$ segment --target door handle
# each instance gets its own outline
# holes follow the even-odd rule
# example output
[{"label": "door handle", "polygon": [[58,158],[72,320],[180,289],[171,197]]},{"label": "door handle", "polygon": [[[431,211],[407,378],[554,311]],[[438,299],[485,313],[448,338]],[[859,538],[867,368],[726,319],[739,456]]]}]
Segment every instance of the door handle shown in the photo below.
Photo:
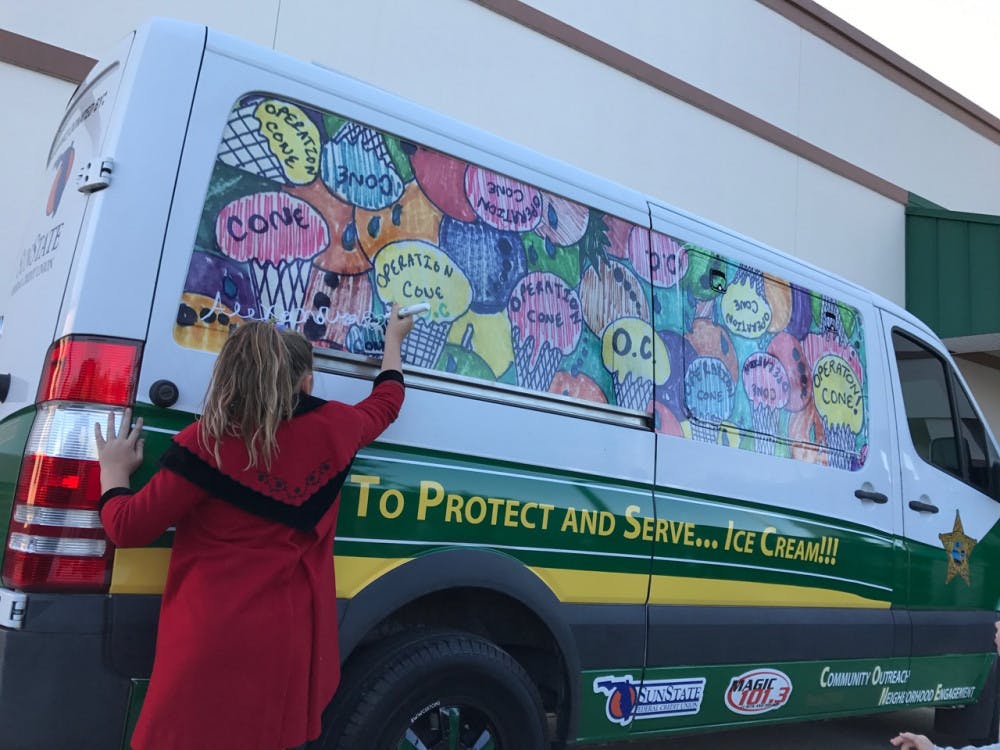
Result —
[{"label": "door handle", "polygon": [[918,500],[913,500],[909,502],[909,507],[914,510],[921,512],[938,513],[940,509],[935,505],[931,503]]},{"label": "door handle", "polygon": [[887,495],[878,492],[861,489],[857,489],[854,493],[855,497],[862,500],[868,500],[878,504],[884,504],[888,502],[888,498]]}]

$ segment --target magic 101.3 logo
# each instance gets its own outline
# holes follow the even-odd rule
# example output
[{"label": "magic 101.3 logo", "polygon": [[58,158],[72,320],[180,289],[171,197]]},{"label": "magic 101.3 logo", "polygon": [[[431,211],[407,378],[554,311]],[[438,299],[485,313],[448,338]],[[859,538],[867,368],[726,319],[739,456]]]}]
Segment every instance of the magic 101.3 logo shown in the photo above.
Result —
[{"label": "magic 101.3 logo", "polygon": [[635,681],[631,675],[606,675],[595,679],[593,683],[594,693],[606,695],[605,713],[608,720],[623,727],[629,725],[633,719],[647,719],[674,716],[694,715],[700,711],[706,680],[700,677],[657,680]]},{"label": "magic 101.3 logo", "polygon": [[725,695],[725,705],[733,712],[744,715],[755,715],[778,709],[787,703],[794,687],[789,677],[777,669],[762,668],[749,671],[732,678]]}]

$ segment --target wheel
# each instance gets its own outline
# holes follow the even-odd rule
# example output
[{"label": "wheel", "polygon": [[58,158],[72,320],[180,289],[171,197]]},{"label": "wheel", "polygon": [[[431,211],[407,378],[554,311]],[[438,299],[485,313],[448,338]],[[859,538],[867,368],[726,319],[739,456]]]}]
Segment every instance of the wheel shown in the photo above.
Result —
[{"label": "wheel", "polygon": [[321,750],[544,750],[546,746],[546,721],[538,690],[522,667],[507,653],[490,642],[473,635],[449,631],[418,632],[391,638],[372,647],[345,671],[342,686],[330,707],[330,726]]}]

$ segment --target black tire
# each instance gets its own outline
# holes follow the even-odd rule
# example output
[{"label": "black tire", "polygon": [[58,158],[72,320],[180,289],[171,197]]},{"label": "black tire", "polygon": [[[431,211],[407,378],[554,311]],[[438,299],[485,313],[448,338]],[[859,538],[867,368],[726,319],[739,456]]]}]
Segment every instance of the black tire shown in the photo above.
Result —
[{"label": "black tire", "polygon": [[[400,750],[421,746],[404,740],[410,732],[429,750],[453,747],[468,750],[488,736],[496,750],[546,750],[546,720],[538,690],[522,667],[507,653],[490,642],[473,635],[450,631],[418,631],[390,638],[371,647],[345,670],[342,686],[329,709],[329,729],[319,750]],[[457,745],[449,744],[449,737],[458,734]]]}]

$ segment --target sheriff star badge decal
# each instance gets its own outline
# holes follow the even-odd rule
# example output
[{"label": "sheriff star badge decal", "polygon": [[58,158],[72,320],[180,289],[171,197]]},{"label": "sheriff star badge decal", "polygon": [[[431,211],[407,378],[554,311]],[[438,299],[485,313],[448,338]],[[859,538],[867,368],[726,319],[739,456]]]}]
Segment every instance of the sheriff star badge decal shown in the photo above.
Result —
[{"label": "sheriff star badge decal", "polygon": [[946,585],[956,576],[961,576],[968,586],[970,585],[969,558],[978,540],[967,536],[964,531],[959,513],[957,510],[953,530],[949,533],[942,533],[938,535],[944,547],[948,560],[946,579]]}]

